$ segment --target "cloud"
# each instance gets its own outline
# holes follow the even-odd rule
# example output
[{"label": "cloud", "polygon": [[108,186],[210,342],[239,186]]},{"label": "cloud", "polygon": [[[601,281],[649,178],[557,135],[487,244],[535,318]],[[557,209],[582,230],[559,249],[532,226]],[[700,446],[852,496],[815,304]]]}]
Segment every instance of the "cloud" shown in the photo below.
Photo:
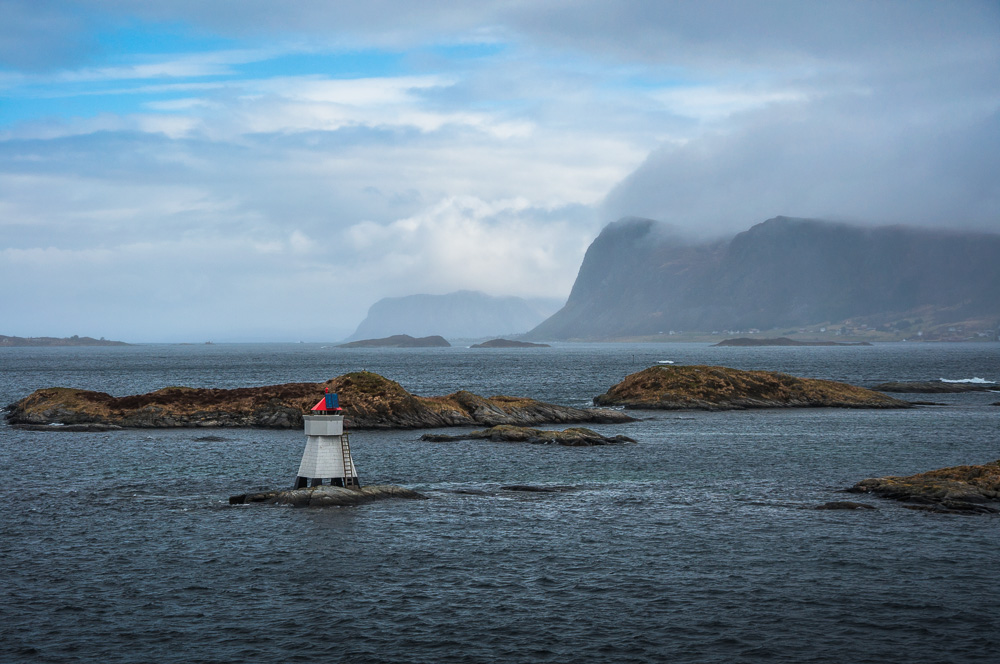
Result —
[{"label": "cloud", "polygon": [[[704,233],[732,232],[778,214],[989,227],[996,225],[1000,39],[1000,11],[994,3],[854,2],[671,3],[594,1],[418,3],[378,0],[361,5],[306,0],[280,6],[266,1],[0,0],[0,86],[10,103],[0,108],[0,277],[27,285],[0,294],[0,309],[22,334],[88,334],[144,340],[186,338],[319,338],[341,324],[346,335],[379,297],[474,288],[498,295],[565,296],[586,247],[606,222],[625,215],[652,216]],[[329,282],[346,293],[335,309],[302,311],[295,294]]]},{"label": "cloud", "polygon": [[469,196],[447,198],[413,216],[385,224],[363,222],[350,227],[344,235],[344,251],[363,253],[368,260],[355,266],[355,279],[377,285],[387,295],[405,295],[415,293],[445,293],[456,289],[455,275],[461,273],[463,288],[484,291],[492,294],[543,297],[568,294],[575,274],[566,271],[565,266],[579,264],[588,243],[578,235],[575,242],[567,241],[576,225],[593,223],[593,211],[581,205],[538,210],[525,198],[487,201]]},{"label": "cloud", "polygon": [[734,233],[775,215],[829,218],[871,223],[897,223],[996,230],[1000,227],[1000,183],[991,174],[1000,172],[1000,113],[994,100],[971,96],[959,107],[947,96],[913,103],[913,96],[893,91],[877,90],[767,106],[735,117],[689,140],[664,145],[652,152],[643,164],[610,192],[603,206],[608,217],[635,215],[661,219],[698,234]]}]

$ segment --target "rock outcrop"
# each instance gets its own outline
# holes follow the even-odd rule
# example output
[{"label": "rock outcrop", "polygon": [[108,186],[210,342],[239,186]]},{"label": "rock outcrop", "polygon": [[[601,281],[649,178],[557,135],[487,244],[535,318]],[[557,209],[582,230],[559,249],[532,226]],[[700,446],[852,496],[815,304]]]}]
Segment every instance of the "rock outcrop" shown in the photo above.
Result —
[{"label": "rock outcrop", "polygon": [[814,507],[815,510],[872,510],[877,509],[873,506],[866,503],[861,503],[850,501],[832,501]]},{"label": "rock outcrop", "polygon": [[372,372],[353,372],[322,383],[294,383],[250,388],[222,389],[171,387],[140,395],[114,397],[105,393],[60,387],[40,389],[7,408],[6,418],[13,425],[100,425],[137,428],[216,427],[302,428],[302,416],[312,408],[327,388],[339,396],[347,427],[354,429],[433,428],[455,426],[478,426],[624,422],[634,419],[620,412],[598,409],[580,409],[510,396],[483,397],[464,391],[436,397],[422,397],[411,394],[397,383]]},{"label": "rock outcrop", "polygon": [[655,366],[630,375],[602,395],[595,397],[594,404],[601,406],[621,406],[632,409],[696,410],[723,410],[757,408],[798,407],[894,408],[906,408],[911,404],[880,393],[834,381],[800,378],[781,373],[762,371],[745,371],[715,366]]},{"label": "rock outcrop", "polygon": [[883,497],[915,504],[915,508],[931,509],[937,511],[964,513],[974,512],[985,513],[1000,513],[997,504],[1000,500],[1000,460],[986,464],[955,466],[907,476],[891,476],[861,480],[847,491],[857,493],[869,493]]},{"label": "rock outcrop", "polygon": [[998,386],[992,383],[960,383],[940,381],[913,381],[909,382],[899,381],[881,383],[870,388],[881,392],[904,393],[958,393],[997,390]]},{"label": "rock outcrop", "polygon": [[297,507],[315,507],[352,506],[390,498],[419,499],[426,498],[417,492],[401,487],[390,485],[376,485],[351,488],[323,485],[310,488],[277,490],[236,495],[229,498],[229,505],[258,504],[285,505]]},{"label": "rock outcrop", "polygon": [[551,444],[567,446],[593,446],[635,443],[634,439],[621,435],[606,437],[590,429],[579,427],[569,428],[562,431],[545,430],[507,425],[499,425],[483,430],[479,430],[457,435],[435,434],[424,434],[420,439],[433,442],[449,442],[465,440],[489,440],[495,442],[522,442],[534,444]]}]

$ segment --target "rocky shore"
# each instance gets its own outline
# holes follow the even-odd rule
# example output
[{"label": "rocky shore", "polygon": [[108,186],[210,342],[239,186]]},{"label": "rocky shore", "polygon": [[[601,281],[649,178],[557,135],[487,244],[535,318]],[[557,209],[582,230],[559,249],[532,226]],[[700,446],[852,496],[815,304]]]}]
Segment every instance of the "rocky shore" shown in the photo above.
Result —
[{"label": "rocky shore", "polygon": [[438,434],[424,434],[420,440],[435,442],[449,442],[465,440],[489,440],[495,442],[522,442],[534,444],[551,444],[567,446],[592,446],[636,443],[634,439],[621,435],[606,437],[592,430],[581,427],[569,428],[562,431],[543,430],[509,425],[500,425],[491,428],[454,435]]},{"label": "rocky shore", "polygon": [[277,490],[236,495],[229,498],[229,505],[258,504],[285,505],[297,507],[315,507],[352,506],[391,498],[422,499],[426,497],[409,489],[392,485],[376,485],[351,488],[324,485],[310,488]]},{"label": "rocky shore", "polygon": [[871,390],[833,381],[801,378],[781,373],[762,371],[745,371],[715,366],[655,366],[630,375],[603,394],[593,399],[596,406],[622,406],[629,409],[700,410],[721,410],[787,407],[900,408],[911,407],[908,403]]},{"label": "rocky shore", "polygon": [[1000,460],[985,464],[955,466],[907,476],[891,476],[861,480],[847,491],[855,493],[866,493],[914,504],[907,506],[916,509],[925,509],[950,513],[1000,513]]},{"label": "rocky shore", "polygon": [[[117,397],[103,393],[71,388],[47,388],[38,390],[8,407],[5,416],[10,424],[32,426],[57,424],[73,426],[141,428],[218,427],[302,428],[302,416],[319,400],[326,388],[339,395],[346,425],[352,429],[392,429],[476,426],[627,422],[634,420],[623,412],[601,409],[580,409],[510,396],[483,397],[462,391],[443,396],[423,397],[411,394],[397,383],[372,372],[354,372],[320,383],[294,383],[249,388],[223,389],[168,387],[147,394]],[[70,430],[63,426],[52,429]]]}]

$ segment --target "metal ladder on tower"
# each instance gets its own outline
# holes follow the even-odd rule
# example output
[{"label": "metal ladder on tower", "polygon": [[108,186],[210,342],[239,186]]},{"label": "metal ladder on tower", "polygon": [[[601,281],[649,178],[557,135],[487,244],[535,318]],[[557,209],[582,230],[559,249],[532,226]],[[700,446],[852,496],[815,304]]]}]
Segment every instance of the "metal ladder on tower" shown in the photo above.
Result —
[{"label": "metal ladder on tower", "polygon": [[344,470],[344,487],[353,486],[360,489],[360,482],[353,472],[353,463],[350,450],[348,434],[345,432],[341,434],[342,455]]}]

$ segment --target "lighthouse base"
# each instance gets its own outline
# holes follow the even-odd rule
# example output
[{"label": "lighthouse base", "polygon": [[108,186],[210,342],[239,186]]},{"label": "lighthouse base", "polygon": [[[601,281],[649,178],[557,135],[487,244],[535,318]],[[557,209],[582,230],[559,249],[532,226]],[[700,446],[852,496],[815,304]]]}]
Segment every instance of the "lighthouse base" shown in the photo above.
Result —
[{"label": "lighthouse base", "polygon": [[310,487],[323,486],[326,479],[330,479],[330,486],[349,488],[360,488],[360,480],[356,477],[350,477],[345,480],[343,477],[327,478],[313,478],[297,476],[294,485],[294,489],[300,489]]}]

